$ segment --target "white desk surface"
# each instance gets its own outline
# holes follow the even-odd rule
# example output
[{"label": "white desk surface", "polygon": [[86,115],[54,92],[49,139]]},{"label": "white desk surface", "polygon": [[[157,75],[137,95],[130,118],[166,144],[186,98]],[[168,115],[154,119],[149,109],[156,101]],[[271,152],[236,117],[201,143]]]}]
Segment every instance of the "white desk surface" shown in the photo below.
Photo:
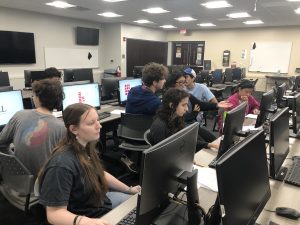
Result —
[{"label": "white desk surface", "polygon": [[[271,197],[264,209],[275,210],[275,208],[281,206],[293,208],[300,211],[300,188],[274,180],[270,180],[271,192]],[[119,221],[129,212],[136,206],[137,202],[137,195],[134,196],[101,218],[108,220],[111,225],[115,224]],[[278,216],[273,212],[263,210],[260,215],[256,222],[262,225],[268,225],[270,221],[272,221],[281,225],[298,225],[300,224],[299,220],[293,220]],[[212,159],[216,156],[217,152],[216,150],[204,149],[195,154],[195,160],[196,164],[203,166],[207,166]],[[199,197],[200,203],[206,211],[214,202],[216,198],[216,193],[206,189],[200,187],[199,192]],[[291,157],[295,155],[300,155],[300,140],[298,139],[290,138],[290,152],[285,162],[286,166],[287,165],[291,164]]]}]

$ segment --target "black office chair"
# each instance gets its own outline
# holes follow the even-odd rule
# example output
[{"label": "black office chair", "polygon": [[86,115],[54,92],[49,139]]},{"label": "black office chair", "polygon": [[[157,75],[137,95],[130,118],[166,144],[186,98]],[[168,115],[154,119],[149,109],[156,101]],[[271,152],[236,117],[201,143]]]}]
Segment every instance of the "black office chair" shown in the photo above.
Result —
[{"label": "black office chair", "polygon": [[300,82],[300,76],[296,76],[292,90],[292,92],[299,92]]},{"label": "black office chair", "polygon": [[222,69],[216,69],[216,70],[212,72],[212,78],[211,83],[212,81],[212,87],[225,87],[225,84],[223,84],[223,74]]},{"label": "black office chair", "polygon": [[18,208],[22,210],[27,214],[30,207],[38,202],[38,197],[30,197],[33,191],[34,181],[34,176],[29,171],[15,155],[5,154],[7,153],[0,152],[0,165],[2,178],[2,182],[0,188],[3,195],[11,204]]},{"label": "black office chair", "polygon": [[225,79],[225,84],[228,83],[234,82],[233,81],[233,76],[232,69],[230,68],[226,68],[224,73]]},{"label": "black office chair", "polygon": [[196,77],[195,82],[200,83],[204,83],[208,85],[206,86],[209,86],[210,78],[209,71],[207,70],[202,70]]},{"label": "black office chair", "polygon": [[238,81],[242,79],[242,72],[241,68],[233,68],[232,71],[232,75],[233,73],[232,77],[233,81]]}]

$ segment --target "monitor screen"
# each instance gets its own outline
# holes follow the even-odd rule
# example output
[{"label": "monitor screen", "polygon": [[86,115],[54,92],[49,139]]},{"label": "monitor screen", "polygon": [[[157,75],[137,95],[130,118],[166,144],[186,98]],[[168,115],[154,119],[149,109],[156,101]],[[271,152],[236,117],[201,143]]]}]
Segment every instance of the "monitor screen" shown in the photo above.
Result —
[{"label": "monitor screen", "polygon": [[263,131],[262,130],[250,135],[243,140],[228,151],[219,159],[216,166],[218,189],[218,195],[220,207],[222,210],[222,219],[223,225],[253,225],[266,204],[271,195],[268,173],[267,160],[265,148],[265,137]]},{"label": "monitor screen", "polygon": [[0,86],[0,92],[11,91],[13,90],[13,87],[11,86]]},{"label": "monitor screen", "polygon": [[289,108],[287,107],[277,111],[271,119],[270,122],[270,142],[269,146],[270,156],[270,176],[274,179],[282,180],[287,172],[285,168],[281,167],[286,157],[289,152]]},{"label": "monitor screen", "polygon": [[8,72],[0,72],[0,86],[10,86],[10,84]]},{"label": "monitor screen", "polygon": [[274,92],[275,91],[271,90],[266,93],[264,93],[261,99],[260,106],[260,112],[257,118],[256,122],[255,127],[259,127],[263,125],[263,124],[267,118],[273,102]]},{"label": "monitor screen", "polygon": [[48,78],[48,77],[45,72],[44,70],[40,71],[31,71],[31,83],[35,81],[37,81]]},{"label": "monitor screen", "polygon": [[278,108],[282,108],[286,106],[285,101],[283,98],[285,94],[287,87],[286,83],[283,83],[277,87],[276,100],[277,106]]},{"label": "monitor screen", "polygon": [[79,45],[98,45],[99,43],[99,29],[93,28],[80,27],[76,27],[76,44]]},{"label": "monitor screen", "polygon": [[24,109],[23,107],[22,94],[20,90],[16,90],[14,91],[10,91],[0,92],[0,128],[7,124],[11,118],[16,112]]},{"label": "monitor screen", "polygon": [[226,114],[223,133],[224,133],[223,138],[221,141],[217,157],[218,158],[222,155],[240,139],[238,135],[238,132],[242,131],[243,124],[247,105],[246,101],[235,108],[231,110]]},{"label": "monitor screen", "polygon": [[32,33],[19,32],[9,31],[0,31],[0,64],[20,64],[24,63],[25,64],[29,64],[36,63],[35,49],[34,38],[34,34]]},{"label": "monitor screen", "polygon": [[24,70],[24,77],[25,87],[30,88],[31,86],[31,70]]},{"label": "monitor screen", "polygon": [[102,95],[101,99],[104,100],[109,100],[118,99],[118,90],[119,80],[123,79],[125,78],[115,77],[111,77],[109,78],[103,78],[101,79]]},{"label": "monitor screen", "polygon": [[98,109],[100,108],[100,104],[99,85],[96,83],[91,83],[87,84],[83,84],[70,86],[63,86],[63,90],[65,95],[65,97],[63,101],[63,110],[68,106],[75,103],[85,103],[97,108]]},{"label": "monitor screen", "polygon": [[300,128],[300,93],[297,93],[292,100],[293,100],[293,110],[292,108],[293,112],[292,116],[293,122],[293,133],[296,134],[297,134]]},{"label": "monitor screen", "polygon": [[119,98],[120,104],[124,104],[127,100],[127,97],[129,92],[131,88],[140,85],[142,85],[142,80],[140,79],[126,79],[124,80],[119,80]]},{"label": "monitor screen", "polygon": [[142,195],[138,196],[136,223],[138,225],[149,225],[154,221],[169,203],[169,198],[168,193],[174,193],[178,192],[179,184],[176,177],[185,171],[192,171],[193,164],[196,147],[198,128],[199,127],[198,123],[194,123],[160,142],[149,149],[143,151],[142,160],[140,182],[142,189]]},{"label": "monitor screen", "polygon": [[80,81],[89,80],[91,84],[92,83],[94,82],[93,76],[93,72],[92,69],[88,68],[85,68],[81,69],[73,69],[74,77],[74,81]]}]

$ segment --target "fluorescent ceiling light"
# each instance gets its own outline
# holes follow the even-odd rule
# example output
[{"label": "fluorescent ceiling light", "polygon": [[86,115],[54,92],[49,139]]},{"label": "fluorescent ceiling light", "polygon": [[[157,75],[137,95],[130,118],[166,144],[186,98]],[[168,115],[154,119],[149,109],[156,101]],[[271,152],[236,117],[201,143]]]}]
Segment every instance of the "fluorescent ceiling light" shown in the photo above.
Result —
[{"label": "fluorescent ceiling light", "polygon": [[203,27],[207,27],[216,26],[215,24],[211,23],[203,23],[199,24],[196,25]]},{"label": "fluorescent ceiling light", "polygon": [[50,2],[45,4],[47,5],[59,8],[66,8],[77,7],[74,5],[70,4],[66,2],[60,1],[53,1],[55,2]]},{"label": "fluorescent ceiling light", "polygon": [[154,14],[165,13],[170,12],[166,10],[163,10],[165,9],[158,7],[153,8],[143,9],[142,11]]},{"label": "fluorescent ceiling light", "polygon": [[222,8],[231,7],[233,6],[226,1],[212,1],[210,2],[202,3],[201,5],[207,8]]},{"label": "fluorescent ceiling light", "polygon": [[252,20],[250,21],[246,21],[242,23],[249,25],[259,24],[263,24],[264,22],[260,20]]},{"label": "fluorescent ceiling light", "polygon": [[103,0],[101,1],[107,2],[111,2],[112,3],[117,2],[128,1],[126,0]]},{"label": "fluorescent ceiling light", "polygon": [[136,20],[138,21],[133,21],[140,24],[152,23],[154,23],[148,20]]},{"label": "fluorescent ceiling light", "polygon": [[97,14],[100,16],[113,18],[114,17],[119,17],[123,16],[112,12],[103,12],[105,13]]},{"label": "fluorescent ceiling light", "polygon": [[241,18],[252,17],[246,12],[238,12],[240,13],[235,13],[227,14],[226,16],[230,17],[231,18]]},{"label": "fluorescent ceiling light", "polygon": [[189,17],[182,17],[174,18],[175,20],[182,21],[194,21],[197,19],[187,16]]},{"label": "fluorescent ceiling light", "polygon": [[295,13],[300,14],[300,8],[297,8],[295,11],[294,9]]},{"label": "fluorescent ceiling light", "polygon": [[292,2],[300,2],[300,0],[287,0],[285,1]]},{"label": "fluorescent ceiling light", "polygon": [[171,25],[163,25],[159,27],[167,29],[177,28],[175,26]]}]

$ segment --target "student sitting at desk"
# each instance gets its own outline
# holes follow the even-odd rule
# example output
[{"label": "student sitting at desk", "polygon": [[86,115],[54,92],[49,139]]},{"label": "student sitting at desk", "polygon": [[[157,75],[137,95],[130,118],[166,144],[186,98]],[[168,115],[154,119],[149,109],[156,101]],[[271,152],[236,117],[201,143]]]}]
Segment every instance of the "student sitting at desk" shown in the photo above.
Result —
[{"label": "student sitting at desk", "polygon": [[[40,191],[40,203],[46,207],[47,219],[52,224],[72,224],[79,225],[83,224],[100,225],[105,225],[109,223],[99,218],[104,214],[134,194],[140,191],[140,186],[129,187],[108,173],[104,171],[95,148],[95,144],[99,139],[101,127],[97,111],[92,106],[81,103],[76,103],[67,107],[63,112],[63,119],[67,129],[67,133],[61,142],[55,148],[50,159],[46,164],[39,175]],[[116,192],[108,192],[108,190],[114,191]]]},{"label": "student sitting at desk", "polygon": [[161,64],[153,63],[153,62],[145,65],[142,71],[142,78],[143,84],[132,88],[129,92],[126,105],[126,113],[154,115],[161,104],[161,100],[155,93],[163,88],[165,82],[165,78],[168,73],[168,69]]},{"label": "student sitting at desk", "polygon": [[246,115],[249,114],[253,114],[257,115],[259,114],[259,110],[260,104],[252,95],[252,93],[254,90],[254,83],[250,81],[245,79],[241,81],[241,82],[238,86],[238,91],[228,98],[228,102],[232,103],[232,106],[229,108],[231,109],[235,108],[237,106],[241,103],[246,101],[248,104],[246,110]]},{"label": "student sitting at desk", "polygon": [[63,99],[63,90],[60,81],[56,80],[45,79],[34,82],[32,86],[33,90],[33,99],[36,109],[32,110],[23,110],[16,113],[10,120],[6,126],[5,126],[0,134],[0,144],[9,146],[12,142],[14,145],[14,153],[16,156],[35,177],[44,163],[49,157],[52,149],[60,140],[65,134],[66,130],[62,121],[54,117],[52,114],[53,109],[59,107]]}]

